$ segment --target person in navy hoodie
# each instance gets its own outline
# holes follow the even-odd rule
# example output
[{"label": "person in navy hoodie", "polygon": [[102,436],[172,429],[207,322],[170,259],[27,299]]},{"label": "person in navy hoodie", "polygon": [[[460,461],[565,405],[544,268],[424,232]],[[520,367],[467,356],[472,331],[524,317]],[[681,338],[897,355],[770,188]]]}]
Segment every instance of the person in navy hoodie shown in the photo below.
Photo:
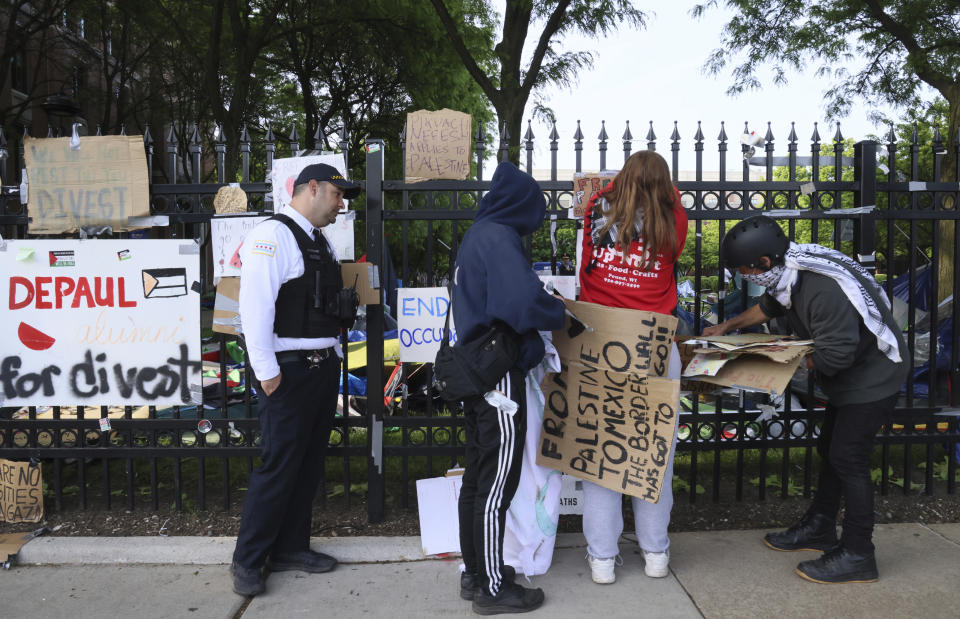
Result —
[{"label": "person in navy hoodie", "polygon": [[467,342],[484,332],[497,319],[519,333],[522,350],[518,361],[496,387],[510,401],[494,405],[482,396],[465,401],[466,463],[459,503],[460,542],[465,571],[461,576],[460,593],[463,599],[473,600],[473,611],[483,615],[533,611],[544,602],[542,589],[530,589],[513,582],[513,570],[503,563],[505,516],[519,481],[525,432],[525,374],[544,357],[544,346],[538,331],[561,329],[565,323],[565,307],[561,299],[546,292],[523,252],[521,237],[537,230],[544,220],[546,207],[542,191],[534,179],[509,162],[501,162],[494,173],[489,190],[480,201],[474,223],[464,237],[456,263],[452,289],[452,312],[458,340]]}]

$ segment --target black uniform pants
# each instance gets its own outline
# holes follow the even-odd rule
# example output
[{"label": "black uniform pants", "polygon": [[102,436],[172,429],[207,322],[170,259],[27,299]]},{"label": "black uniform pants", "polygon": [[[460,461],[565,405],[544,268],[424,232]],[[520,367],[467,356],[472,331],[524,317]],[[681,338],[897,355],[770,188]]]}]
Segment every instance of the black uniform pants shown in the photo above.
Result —
[{"label": "black uniform pants", "polygon": [[877,432],[884,423],[889,424],[899,393],[877,401],[839,406],[827,405],[825,419],[818,441],[818,450],[821,460],[818,485],[810,511],[836,519],[842,496],[845,504],[841,541],[851,551],[862,554],[873,553],[872,535],[874,524],[874,485],[870,477],[870,458]]},{"label": "black uniform pants", "polygon": [[250,475],[234,557],[235,562],[246,568],[260,568],[271,553],[306,550],[309,546],[313,500],[324,470],[324,458],[336,409],[339,381],[340,359],[331,348],[330,355],[315,368],[310,368],[306,361],[294,361],[280,364],[282,377],[279,387],[269,396],[261,392],[258,400],[262,447],[262,463]]},{"label": "black uniform pants", "polygon": [[482,397],[464,402],[466,437],[466,463],[458,505],[461,552],[467,572],[478,574],[482,585],[494,596],[503,585],[503,544],[506,513],[519,484],[526,425],[524,372],[512,369],[496,387],[520,406],[513,416],[488,404]]}]

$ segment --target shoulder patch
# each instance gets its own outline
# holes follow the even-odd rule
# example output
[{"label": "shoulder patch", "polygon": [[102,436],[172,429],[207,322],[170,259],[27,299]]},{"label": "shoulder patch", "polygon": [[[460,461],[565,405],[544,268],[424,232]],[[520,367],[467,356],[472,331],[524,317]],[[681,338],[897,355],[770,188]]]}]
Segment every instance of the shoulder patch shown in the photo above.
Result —
[{"label": "shoulder patch", "polygon": [[255,240],[250,253],[264,255],[270,257],[274,257],[276,248],[276,243],[260,240]]}]

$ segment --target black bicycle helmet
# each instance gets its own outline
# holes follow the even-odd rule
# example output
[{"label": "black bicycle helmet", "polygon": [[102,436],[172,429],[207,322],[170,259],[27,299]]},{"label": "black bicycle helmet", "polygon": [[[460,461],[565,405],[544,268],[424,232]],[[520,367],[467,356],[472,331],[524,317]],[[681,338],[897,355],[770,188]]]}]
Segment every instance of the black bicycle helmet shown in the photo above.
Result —
[{"label": "black bicycle helmet", "polygon": [[764,256],[769,257],[773,265],[781,264],[790,242],[778,224],[771,218],[759,215],[739,222],[725,234],[720,251],[720,257],[725,268],[734,269],[743,266],[754,268],[758,267],[760,258]]}]

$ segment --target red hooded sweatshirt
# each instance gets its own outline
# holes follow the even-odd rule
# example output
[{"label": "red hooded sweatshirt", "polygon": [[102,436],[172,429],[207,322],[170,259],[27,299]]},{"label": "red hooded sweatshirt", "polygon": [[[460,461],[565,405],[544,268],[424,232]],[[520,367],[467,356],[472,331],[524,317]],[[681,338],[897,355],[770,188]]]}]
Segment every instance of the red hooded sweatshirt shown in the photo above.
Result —
[{"label": "red hooded sweatshirt", "polygon": [[592,233],[594,207],[599,208],[600,198],[613,188],[612,182],[592,196],[585,211],[582,260],[580,266],[580,300],[612,307],[619,307],[671,314],[677,305],[676,283],[673,266],[683,250],[688,228],[688,219],[680,201],[679,191],[675,192],[674,214],[677,244],[675,255],[666,255],[662,249],[648,272],[642,269],[642,243],[638,239],[632,242],[624,265],[619,245],[594,248]]}]

